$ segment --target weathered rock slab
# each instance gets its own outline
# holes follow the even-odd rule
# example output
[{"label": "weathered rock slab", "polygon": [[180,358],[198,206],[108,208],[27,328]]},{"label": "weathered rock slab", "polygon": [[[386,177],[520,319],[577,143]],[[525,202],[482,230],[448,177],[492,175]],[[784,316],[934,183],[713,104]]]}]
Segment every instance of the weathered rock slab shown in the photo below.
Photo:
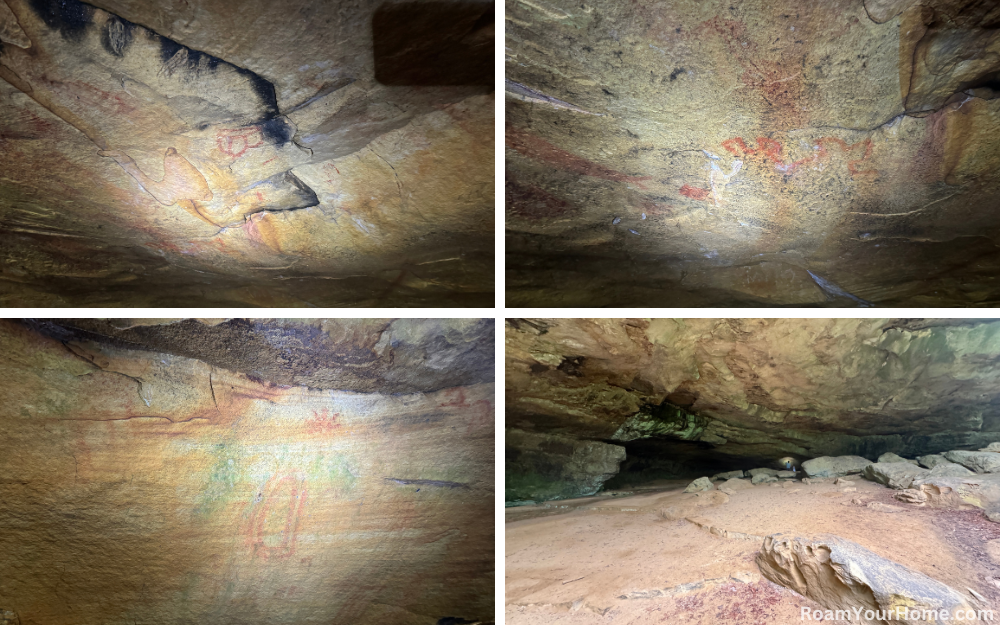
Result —
[{"label": "weathered rock slab", "polygon": [[865,478],[885,485],[898,490],[909,488],[914,479],[928,475],[930,471],[905,461],[900,462],[882,462],[870,464],[864,468],[862,474]]},{"label": "weathered rock slab", "polygon": [[683,492],[686,493],[692,493],[712,490],[714,487],[710,478],[706,477],[699,477],[688,485]]},{"label": "weathered rock slab", "polygon": [[[973,608],[966,598],[956,590],[928,576],[879,555],[855,543],[832,535],[794,536],[776,534],[767,537],[756,559],[758,566],[765,577],[814,600],[828,610],[850,610],[857,608],[876,611],[894,610],[898,608],[946,610],[953,617],[956,610],[965,610]],[[873,625],[883,623],[882,619],[864,619],[859,622]],[[914,624],[920,622],[919,618],[900,621]]]},{"label": "weathered rock slab", "polygon": [[950,451],[943,454],[948,460],[966,467],[977,473],[989,473],[1000,472],[1000,453],[976,451],[962,451]]},{"label": "weathered rock slab", "polygon": [[871,465],[871,461],[859,456],[839,456],[835,457],[826,456],[808,460],[802,463],[802,468],[806,473],[808,477],[837,477],[852,474],[861,473],[867,465]]}]

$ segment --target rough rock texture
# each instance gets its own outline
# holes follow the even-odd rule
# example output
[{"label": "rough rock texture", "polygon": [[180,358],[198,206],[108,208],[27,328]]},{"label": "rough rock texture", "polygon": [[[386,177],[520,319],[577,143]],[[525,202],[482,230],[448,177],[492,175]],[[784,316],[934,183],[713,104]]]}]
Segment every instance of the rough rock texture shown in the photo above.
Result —
[{"label": "rough rock texture", "polygon": [[692,482],[684,489],[683,493],[692,493],[706,491],[710,491],[714,488],[711,480],[706,477],[700,477]]},{"label": "rough rock texture", "polygon": [[976,474],[974,472],[958,464],[947,462],[937,463],[930,471],[928,475],[932,476],[953,477],[964,477],[974,475]]},{"label": "rough rock texture", "polygon": [[[880,556],[856,543],[830,535],[810,537],[776,534],[766,538],[756,560],[762,574],[772,581],[792,589],[831,610],[851,610],[859,607],[863,610],[931,609],[946,610],[952,618],[956,610],[973,609],[969,600],[956,590],[923,574]],[[881,619],[865,619],[862,611],[862,618],[850,621],[874,625],[889,621]],[[919,616],[914,619],[892,619],[912,625],[923,622]]]},{"label": "rough rock texture", "polygon": [[691,479],[724,471],[755,467],[784,468],[778,460],[788,455],[800,461],[823,456],[855,455],[869,460],[889,451],[908,457],[976,449],[998,440],[1000,418],[1000,322],[979,320],[834,319],[509,319],[506,325],[506,425],[510,428],[623,445],[635,464],[623,463],[623,469],[644,470],[642,460],[668,462],[674,477]]},{"label": "rough rock texture", "polygon": [[732,471],[720,473],[716,474],[712,476],[712,480],[718,480],[716,479],[727,480],[737,478],[741,478],[745,477],[744,472],[740,470]]},{"label": "rough rock texture", "polygon": [[880,455],[877,460],[878,463],[886,463],[905,462],[910,463],[915,465],[919,465],[918,461],[914,459],[909,459],[903,458],[894,453],[890,452],[885,454]]},{"label": "rough rock texture", "polygon": [[993,442],[986,447],[979,450],[980,451],[996,452],[1000,453],[1000,442]]},{"label": "rough rock texture", "polygon": [[968,476],[927,476],[914,480],[911,488],[918,489],[927,494],[929,504],[938,507],[962,509],[979,508],[988,513],[1000,512],[1000,473]]},{"label": "rough rock texture", "polygon": [[755,477],[759,475],[768,475],[773,477],[777,476],[778,472],[777,470],[768,468],[756,468],[745,472],[752,477]]},{"label": "rough rock texture", "polygon": [[872,462],[860,456],[840,456],[834,457],[824,456],[803,462],[803,469],[809,477],[836,477],[860,473]]},{"label": "rough rock texture", "polygon": [[[226,0],[169,0],[153,3],[136,0],[4,0],[0,5],[0,214],[3,224],[0,303],[10,306],[400,306],[493,305],[494,101],[491,70],[468,72],[493,51],[493,3],[476,0],[424,5],[363,0],[344,5],[306,0],[279,3],[251,0],[236,7]],[[442,77],[405,65],[422,61],[424,68],[446,68]]]},{"label": "rough rock texture", "polygon": [[750,480],[735,478],[726,481],[718,485],[719,490],[725,489],[732,491],[737,491],[752,488],[753,484]]},{"label": "rough rock texture", "polygon": [[[992,209],[1000,195],[1000,150],[990,138],[1000,132],[997,74],[1000,70],[1000,9],[994,2],[834,0],[817,4],[793,0],[638,2],[508,1],[506,7],[506,198],[508,305],[551,306],[994,305],[1000,297],[994,278],[1000,269],[1000,217]],[[899,9],[872,13],[871,5]]]},{"label": "rough rock texture", "polygon": [[[505,436],[506,455],[505,494],[506,500],[513,503],[568,498],[595,494],[601,486],[618,472],[620,463],[625,457],[624,447],[593,441],[581,441],[571,438],[548,434],[541,434],[508,429]],[[708,486],[711,490],[711,482],[705,477]]]},{"label": "rough rock texture", "polygon": [[[462,342],[472,345],[491,336],[492,328],[475,320],[400,320],[384,322],[340,319],[233,322],[206,320],[169,326],[242,327],[242,337],[219,338],[203,352],[230,359],[228,368],[172,351],[125,346],[118,339],[53,336],[60,322],[47,322],[44,335],[35,324],[0,322],[0,501],[0,607],[17,613],[21,625],[77,625],[87,623],[395,623],[433,625],[445,619],[492,620],[494,591],[494,431],[492,366],[470,376]],[[280,368],[283,354],[290,382],[273,382],[253,372],[265,360]],[[425,370],[395,371],[414,368],[413,352],[426,350]],[[131,320],[128,326],[158,328],[169,321]],[[274,351],[257,354],[251,338],[269,342]],[[312,349],[312,365],[300,360],[303,349]],[[303,381],[310,375],[326,384],[314,388]],[[369,341],[372,333],[393,341]],[[392,364],[396,349],[403,361]]]},{"label": "rough rock texture", "polygon": [[865,478],[885,485],[891,488],[899,490],[910,488],[911,483],[916,479],[930,474],[930,471],[907,462],[881,462],[869,464],[863,469],[862,474]]},{"label": "rough rock texture", "polygon": [[929,455],[919,456],[917,459],[919,465],[929,469],[932,469],[939,464],[945,464],[943,463],[951,464],[942,454],[930,454]]},{"label": "rough rock texture", "polygon": [[950,451],[944,453],[945,458],[951,461],[962,465],[978,473],[989,473],[1000,472],[1000,453],[988,452]]},{"label": "rough rock texture", "polygon": [[775,482],[779,479],[777,477],[767,474],[756,474],[751,479],[751,483],[755,485],[757,484]]}]

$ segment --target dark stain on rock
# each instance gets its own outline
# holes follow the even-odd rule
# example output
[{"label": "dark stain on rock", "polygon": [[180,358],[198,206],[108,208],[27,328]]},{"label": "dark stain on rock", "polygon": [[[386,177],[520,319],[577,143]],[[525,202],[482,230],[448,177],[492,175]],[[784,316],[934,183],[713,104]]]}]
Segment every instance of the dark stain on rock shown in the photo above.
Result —
[{"label": "dark stain on rock", "polygon": [[[267,120],[260,124],[260,130],[265,139],[274,144],[280,146],[289,143],[296,129],[282,117],[276,117]],[[271,88],[271,95],[274,95],[273,85]]]},{"label": "dark stain on rock", "polygon": [[505,201],[506,209],[515,215],[529,219],[548,219],[576,212],[576,208],[564,200],[553,195],[537,186],[522,184],[508,174],[505,184]]},{"label": "dark stain on rock", "polygon": [[558,365],[557,369],[570,376],[577,377],[584,377],[583,366],[586,359],[581,356],[576,356],[574,357],[564,357],[561,363]]},{"label": "dark stain on rock", "polygon": [[29,4],[38,17],[51,29],[58,31],[65,40],[77,42],[82,38],[87,28],[92,22],[94,7],[75,0],[29,0]]},{"label": "dark stain on rock", "polygon": [[111,15],[102,30],[101,37],[101,42],[103,47],[108,53],[118,57],[123,57],[125,52],[131,43],[136,25],[115,15]]},{"label": "dark stain on rock", "polygon": [[684,67],[674,68],[669,77],[670,81],[676,80],[677,76],[681,75],[686,71]]}]

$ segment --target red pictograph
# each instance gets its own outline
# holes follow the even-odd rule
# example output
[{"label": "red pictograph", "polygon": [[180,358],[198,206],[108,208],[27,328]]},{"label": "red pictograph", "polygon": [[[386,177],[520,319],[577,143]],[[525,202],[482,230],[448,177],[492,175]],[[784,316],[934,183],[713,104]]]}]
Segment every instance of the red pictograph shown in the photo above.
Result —
[{"label": "red pictograph", "polygon": [[233,158],[240,158],[248,149],[263,146],[263,136],[259,127],[255,127],[232,129],[222,129],[217,135],[217,145],[222,152]]},{"label": "red pictograph", "polygon": [[330,413],[329,409],[324,407],[319,411],[313,411],[313,417],[305,421],[305,426],[308,433],[315,434],[329,434],[343,426],[337,421],[341,413]]},{"label": "red pictograph", "polygon": [[841,139],[833,137],[823,137],[815,140],[815,153],[807,157],[788,163],[784,162],[782,154],[783,147],[779,141],[766,137],[756,137],[757,149],[750,148],[741,137],[734,137],[722,142],[721,146],[736,157],[744,157],[760,154],[766,159],[773,161],[777,170],[787,174],[796,170],[802,164],[823,162],[829,155],[827,144],[833,144],[845,154],[853,153],[857,150],[863,150],[860,157],[848,161],[847,165],[851,176],[859,175],[878,174],[877,170],[869,169],[862,170],[857,166],[869,158],[872,152],[872,142],[870,138],[850,145]]},{"label": "red pictograph", "polygon": [[307,490],[304,476],[293,474],[271,477],[257,496],[250,518],[247,535],[247,545],[251,547],[255,554],[267,558],[285,558],[294,554],[298,527],[305,508],[307,497]]}]

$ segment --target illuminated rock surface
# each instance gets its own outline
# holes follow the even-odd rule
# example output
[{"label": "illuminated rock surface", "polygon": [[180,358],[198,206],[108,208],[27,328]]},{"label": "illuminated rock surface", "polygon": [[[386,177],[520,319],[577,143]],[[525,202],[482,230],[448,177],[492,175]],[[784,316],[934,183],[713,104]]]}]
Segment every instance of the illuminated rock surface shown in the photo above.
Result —
[{"label": "illuminated rock surface", "polygon": [[[492,52],[492,5],[480,2],[448,3],[438,19],[447,24],[439,38],[401,35],[398,29],[419,22],[419,12],[379,8],[383,3],[368,1],[343,5],[302,0],[287,3],[205,0],[150,3],[127,0],[100,0],[92,5],[70,0],[4,0],[0,5],[0,214],[4,227],[0,304],[30,306],[103,305],[399,306],[493,304],[494,95],[476,60]],[[438,46],[445,75],[426,75],[404,65],[429,41]],[[375,81],[380,68],[394,79],[392,86]],[[383,39],[402,49],[374,52]],[[413,84],[400,84],[399,73],[414,74]]]},{"label": "illuminated rock surface", "polygon": [[15,613],[21,625],[82,625],[110,623],[460,623],[492,620],[494,595],[493,320],[188,321],[170,324],[153,320],[0,323],[2,389],[0,429],[0,614]]},{"label": "illuminated rock surface", "polygon": [[1000,8],[996,3],[953,0],[833,0],[816,4],[790,0],[638,2],[546,0],[506,0],[506,196],[508,305],[611,306],[899,305],[914,306],[997,305],[1000,219],[994,209],[1000,196],[1000,152],[993,138],[1000,133],[1000,34]]},{"label": "illuminated rock surface", "polygon": [[[804,319],[510,319],[506,326],[506,428],[538,437],[545,435],[576,451],[572,466],[586,466],[581,457],[584,442],[597,441],[592,461],[613,456],[606,445],[619,445],[627,451],[618,476],[604,484],[607,489],[663,478],[690,480],[726,471],[762,468],[783,469],[786,455],[810,475],[833,476],[859,472],[887,451],[909,459],[939,453],[978,460],[977,472],[992,467],[993,452],[963,453],[1000,441],[1000,420],[994,406],[1000,401],[1000,322],[973,320]],[[507,470],[530,484],[531,465],[518,462],[520,446],[506,451]],[[572,478],[556,467],[534,472],[538,478],[559,472],[565,483]],[[904,461],[902,471],[912,477],[924,470]],[[522,501],[546,495],[542,491],[517,493]],[[851,458],[822,460],[823,456],[856,456]]]}]

